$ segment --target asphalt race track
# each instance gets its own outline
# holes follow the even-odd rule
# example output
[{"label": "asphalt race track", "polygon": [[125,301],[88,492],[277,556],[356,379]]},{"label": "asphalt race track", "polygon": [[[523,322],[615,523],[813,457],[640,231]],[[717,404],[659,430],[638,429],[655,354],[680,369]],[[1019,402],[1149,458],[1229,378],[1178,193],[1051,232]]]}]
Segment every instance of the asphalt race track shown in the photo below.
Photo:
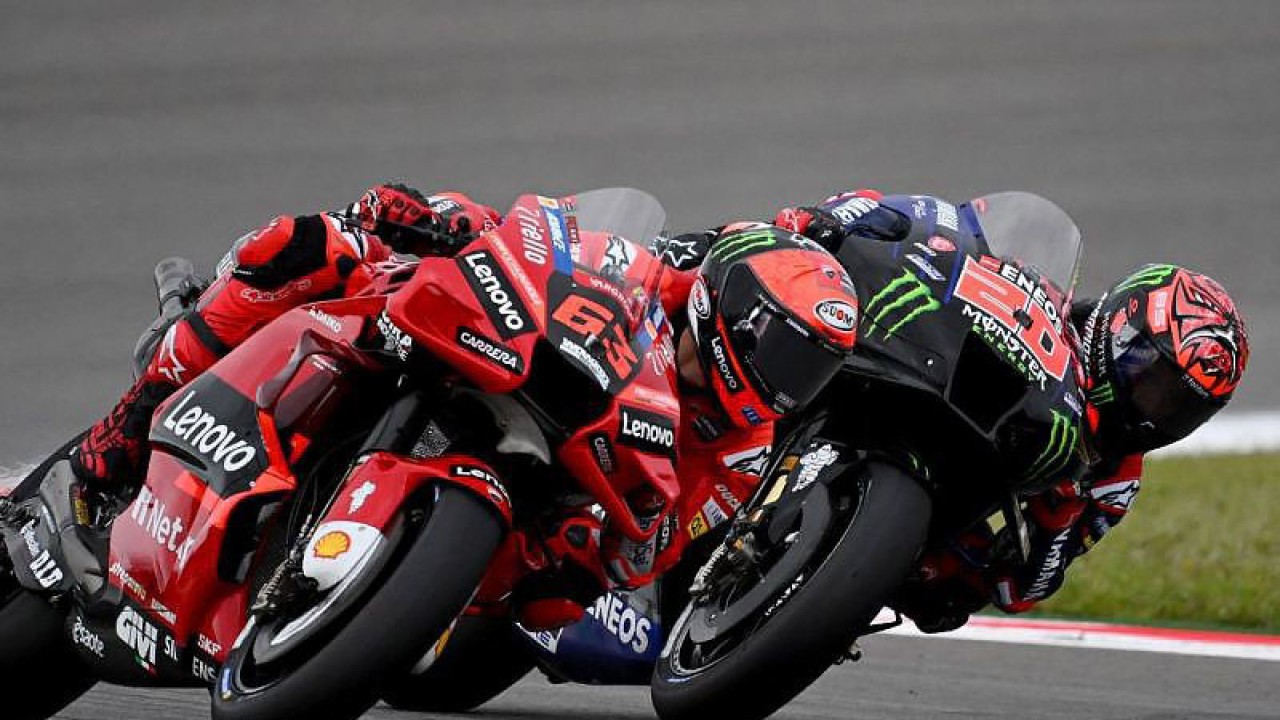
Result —
[{"label": "asphalt race track", "polygon": [[[1257,720],[1280,717],[1280,664],[1129,652],[1030,647],[955,640],[885,637],[864,640],[865,657],[860,663],[836,667],[775,717],[784,720],[819,718],[856,718],[860,720],[1079,720]],[[654,717],[646,689],[552,685],[535,673],[471,716],[485,720],[539,720]],[[208,697],[203,691],[137,691],[115,687],[95,690],[57,716],[82,720],[109,718],[207,718]],[[381,720],[458,716],[403,713],[380,707],[364,717]]]},{"label": "asphalt race track", "polygon": [[[404,178],[426,189],[453,187],[504,208],[522,190],[553,194],[609,184],[645,187],[665,202],[675,230],[770,214],[783,204],[811,202],[851,185],[961,199],[998,189],[1029,189],[1053,198],[1074,215],[1088,239],[1082,290],[1090,293],[1142,261],[1173,260],[1207,271],[1226,284],[1251,322],[1254,361],[1235,408],[1280,408],[1280,258],[1275,227],[1280,198],[1280,5],[1269,1],[843,2],[449,3],[379,2],[64,3],[53,0],[5,10],[0,37],[0,467],[34,461],[108,409],[128,382],[127,354],[154,311],[149,268],[165,254],[186,254],[208,269],[233,239],[272,217],[343,206],[374,180]],[[965,718],[969,717],[1232,718],[1280,716],[1280,667],[1274,664],[882,638],[857,673],[842,667],[792,705],[786,717]],[[528,681],[485,713],[489,717],[648,716],[644,692],[559,687]],[[66,718],[201,717],[201,695],[112,690],[97,690],[66,713]]]}]

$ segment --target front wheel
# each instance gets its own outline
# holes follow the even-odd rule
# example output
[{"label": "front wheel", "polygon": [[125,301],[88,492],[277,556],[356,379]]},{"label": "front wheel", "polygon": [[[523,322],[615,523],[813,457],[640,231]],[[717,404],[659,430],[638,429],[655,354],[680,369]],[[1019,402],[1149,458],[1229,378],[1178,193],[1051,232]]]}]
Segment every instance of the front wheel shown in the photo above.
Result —
[{"label": "front wheel", "polygon": [[[805,689],[845,653],[909,572],[926,536],[931,513],[931,499],[917,481],[893,465],[872,462],[860,468],[855,482],[816,485],[786,539],[797,552],[781,551],[776,562],[741,572],[717,591],[694,598],[675,623],[651,679],[651,697],[662,720],[680,720],[711,717],[764,718]],[[835,520],[826,525],[829,539],[806,542],[802,536],[814,517],[828,515]],[[780,586],[761,604],[754,589]],[[736,618],[732,626],[717,628],[715,622]]]},{"label": "front wheel", "polygon": [[213,696],[214,720],[263,720],[301,717],[338,720],[358,717],[376,702],[376,687],[381,677],[403,671],[424,653],[468,603],[503,535],[503,525],[482,500],[461,489],[446,488],[439,493],[421,530],[401,556],[392,558],[379,583],[373,583],[366,599],[314,639],[281,656],[271,654],[267,635],[280,631],[287,618],[265,621],[251,620],[223,666]]},{"label": "front wheel", "polygon": [[522,678],[534,667],[534,657],[527,647],[527,642],[519,637],[510,616],[465,616],[459,619],[438,658],[424,672],[405,674],[387,683],[382,689],[382,698],[394,708],[401,710],[454,713],[470,711],[484,704],[503,692]]}]

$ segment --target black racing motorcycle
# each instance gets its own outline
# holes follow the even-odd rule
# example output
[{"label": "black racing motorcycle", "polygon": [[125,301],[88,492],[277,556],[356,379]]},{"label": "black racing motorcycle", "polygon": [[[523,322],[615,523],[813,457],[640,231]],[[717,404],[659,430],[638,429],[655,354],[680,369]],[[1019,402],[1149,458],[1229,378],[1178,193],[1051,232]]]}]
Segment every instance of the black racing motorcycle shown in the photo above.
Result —
[{"label": "black racing motorcycle", "polygon": [[1051,202],[1029,193],[1009,192],[982,197],[959,207],[918,196],[886,197],[880,203],[916,219],[904,239],[847,239],[836,254],[855,280],[861,309],[859,345],[841,373],[805,413],[780,431],[774,458],[755,496],[739,513],[692,581],[689,601],[670,628],[650,684],[655,708],[664,720],[710,717],[760,718],[770,715],[852,651],[856,639],[902,622],[875,624],[875,617],[905,582],[926,542],[951,537],[1002,511],[1025,556],[1028,538],[1017,499],[1081,471],[1080,432],[1083,401],[1068,314],[1081,251],[1080,231],[1066,213]]}]

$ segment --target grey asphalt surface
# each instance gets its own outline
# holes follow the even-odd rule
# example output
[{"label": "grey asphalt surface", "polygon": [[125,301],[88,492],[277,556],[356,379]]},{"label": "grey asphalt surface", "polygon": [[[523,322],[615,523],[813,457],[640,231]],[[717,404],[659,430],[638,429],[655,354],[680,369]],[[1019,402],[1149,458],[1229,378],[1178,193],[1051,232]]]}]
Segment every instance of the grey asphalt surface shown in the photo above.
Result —
[{"label": "grey asphalt surface", "polygon": [[[1241,720],[1280,718],[1280,664],[1142,653],[1019,646],[945,639],[874,637],[862,642],[866,655],[860,663],[837,666],[774,717],[783,720],[850,718],[864,720]],[[646,687],[629,688],[552,685],[535,672],[471,716],[485,720],[654,718]],[[145,691],[99,686],[57,717],[96,720],[104,718],[170,719],[207,717],[208,697],[204,691]],[[460,717],[396,712],[382,705],[364,717],[379,720]]]},{"label": "grey asphalt surface", "polygon": [[[1139,262],[1170,259],[1207,271],[1226,285],[1251,321],[1254,361],[1233,408],[1280,408],[1280,288],[1275,218],[1280,202],[1280,4],[1263,1],[808,2],[466,3],[229,2],[194,4],[118,0],[108,3],[3,3],[0,37],[0,467],[33,461],[105,411],[128,383],[127,354],[154,312],[150,266],[165,254],[186,254],[208,269],[234,238],[274,216],[341,206],[382,178],[404,178],[424,188],[459,188],[503,208],[522,190],[554,194],[595,186],[630,185],[648,189],[665,202],[676,230],[762,215],[856,185],[964,198],[998,189],[1028,189],[1055,199],[1075,217],[1087,237],[1083,290],[1092,293]],[[1066,717],[1087,701],[1095,718],[1276,717],[1276,665],[885,639],[883,655],[854,674],[838,671],[792,705],[792,717]],[[524,685],[494,707],[501,717],[590,717],[649,713],[643,693]],[[94,692],[67,717],[185,717],[169,710],[140,713],[151,692]]]}]

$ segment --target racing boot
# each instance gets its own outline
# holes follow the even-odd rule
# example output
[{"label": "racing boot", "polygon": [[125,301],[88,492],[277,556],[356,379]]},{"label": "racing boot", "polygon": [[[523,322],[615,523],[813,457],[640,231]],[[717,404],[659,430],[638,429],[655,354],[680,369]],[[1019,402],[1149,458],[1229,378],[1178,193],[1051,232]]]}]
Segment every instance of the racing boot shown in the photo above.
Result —
[{"label": "racing boot", "polygon": [[145,472],[147,443],[152,416],[158,405],[177,388],[174,384],[144,374],[125,394],[111,412],[88,431],[70,457],[70,464],[77,481],[75,490],[76,518],[82,525],[93,526],[102,520],[103,511],[113,504],[112,497],[129,492],[140,485]]}]

